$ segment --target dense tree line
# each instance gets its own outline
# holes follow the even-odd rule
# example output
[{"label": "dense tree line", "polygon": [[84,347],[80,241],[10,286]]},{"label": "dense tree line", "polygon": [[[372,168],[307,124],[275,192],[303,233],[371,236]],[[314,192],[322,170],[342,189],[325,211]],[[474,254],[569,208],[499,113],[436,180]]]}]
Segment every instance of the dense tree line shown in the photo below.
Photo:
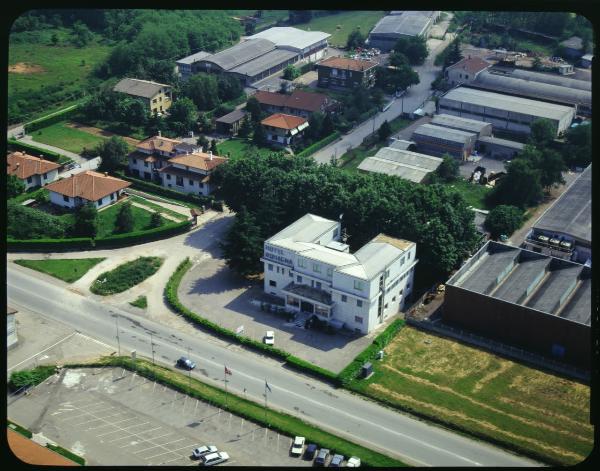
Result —
[{"label": "dense tree line", "polygon": [[308,212],[335,219],[343,212],[343,224],[350,237],[348,241],[354,251],[381,232],[417,242],[420,277],[429,281],[446,275],[460,264],[475,246],[477,238],[472,213],[459,193],[443,185],[419,185],[387,175],[350,173],[329,165],[318,165],[310,158],[286,158],[254,155],[249,158],[239,159],[220,167],[214,177],[220,187],[220,195],[231,209],[242,214],[227,238],[226,253],[232,268],[239,268],[241,254],[258,252],[256,239],[259,235],[258,247],[267,238]]},{"label": "dense tree line", "polygon": [[243,87],[238,79],[229,75],[223,74],[219,75],[203,73],[196,73],[181,87],[181,93],[192,100],[199,110],[204,111],[212,110],[222,103],[240,97],[243,93]]},{"label": "dense tree line", "polygon": [[414,36],[409,38],[401,37],[396,43],[394,47],[394,51],[390,56],[390,61],[393,61],[394,53],[401,53],[407,58],[410,65],[422,65],[427,57],[428,51],[425,38],[421,36]]}]

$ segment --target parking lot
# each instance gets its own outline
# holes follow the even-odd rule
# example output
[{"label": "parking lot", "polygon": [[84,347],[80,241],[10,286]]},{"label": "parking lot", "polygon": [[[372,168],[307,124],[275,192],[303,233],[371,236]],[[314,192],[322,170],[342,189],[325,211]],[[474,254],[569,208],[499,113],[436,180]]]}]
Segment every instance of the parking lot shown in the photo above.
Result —
[{"label": "parking lot", "polygon": [[51,440],[84,457],[88,465],[163,465],[176,466],[199,465],[191,457],[192,449],[202,445],[213,445],[229,454],[230,460],[219,466],[311,466],[311,462],[290,456],[289,452],[292,439],[238,417],[209,404],[196,400],[121,368],[108,368],[65,369],[8,406],[8,418],[33,431],[35,440]]},{"label": "parking lot", "polygon": [[300,320],[288,322],[286,315],[262,312],[258,300],[265,298],[261,283],[252,283],[241,279],[233,274],[226,265],[223,259],[208,257],[196,264],[183,278],[179,290],[180,300],[185,306],[204,317],[226,328],[234,331],[243,325],[243,335],[261,341],[266,331],[271,329],[275,334],[275,346],[299,357],[336,373],[340,371],[357,355],[368,346],[385,325],[365,336],[343,330],[339,333],[329,334],[312,329],[306,329]]}]

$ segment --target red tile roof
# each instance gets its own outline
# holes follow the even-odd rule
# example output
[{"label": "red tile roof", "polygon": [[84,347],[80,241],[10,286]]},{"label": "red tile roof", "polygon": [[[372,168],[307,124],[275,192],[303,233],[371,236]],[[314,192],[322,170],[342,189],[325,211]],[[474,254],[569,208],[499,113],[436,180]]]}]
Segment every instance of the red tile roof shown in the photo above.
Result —
[{"label": "red tile roof", "polygon": [[357,71],[362,71],[370,69],[377,66],[379,64],[373,61],[352,59],[341,57],[332,57],[327,59],[326,59],[317,64],[317,66],[322,66],[326,67],[350,70]]},{"label": "red tile roof", "polygon": [[120,190],[129,187],[131,183],[115,177],[92,171],[86,171],[67,178],[59,180],[47,185],[46,188],[50,191],[71,197],[80,197],[93,202]]},{"label": "red tile roof", "polygon": [[327,103],[328,99],[327,95],[316,93],[307,92],[299,90],[295,90],[291,95],[265,91],[259,91],[254,95],[261,104],[280,107],[287,107],[293,109],[297,109],[312,112],[320,111],[323,106]]},{"label": "red tile roof", "polygon": [[26,179],[33,175],[41,175],[50,171],[60,168],[60,165],[34,156],[29,155],[23,152],[12,152],[7,158],[7,175],[15,175],[20,179]]},{"label": "red tile roof", "polygon": [[136,147],[142,149],[148,150],[153,152],[155,151],[172,152],[175,146],[182,143],[180,141],[164,137],[153,136],[138,143]]},{"label": "red tile roof", "polygon": [[491,66],[491,64],[484,60],[478,57],[467,57],[452,65],[447,68],[448,70],[453,69],[461,69],[466,71],[472,74],[475,74]]},{"label": "red tile roof", "polygon": [[280,113],[276,113],[262,120],[260,124],[288,130],[296,128],[302,124],[308,121],[304,118]]},{"label": "red tile roof", "polygon": [[169,159],[169,164],[178,164],[196,168],[207,171],[211,171],[218,166],[224,163],[229,159],[216,155],[212,155],[212,160],[210,155],[206,153],[193,153],[191,154],[183,154]]},{"label": "red tile roof", "polygon": [[284,94],[266,91],[258,90],[253,96],[257,99],[260,104],[273,106],[284,107],[286,102],[288,98],[288,95]]}]

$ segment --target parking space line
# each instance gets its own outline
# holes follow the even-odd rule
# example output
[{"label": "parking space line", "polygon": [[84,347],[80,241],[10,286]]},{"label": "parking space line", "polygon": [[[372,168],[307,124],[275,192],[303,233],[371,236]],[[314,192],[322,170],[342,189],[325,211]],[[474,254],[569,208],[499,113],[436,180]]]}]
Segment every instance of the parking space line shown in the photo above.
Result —
[{"label": "parking space line", "polygon": [[[121,413],[120,411],[116,413],[111,415],[105,416],[104,419],[108,419],[109,418],[118,416],[122,415],[122,411]],[[100,427],[94,427],[92,428],[86,430],[92,430]]]},{"label": "parking space line", "polygon": [[189,456],[185,456],[181,455],[171,460],[161,462],[160,464],[166,464],[183,458],[184,459],[189,459]]},{"label": "parking space line", "polygon": [[171,450],[167,452],[160,453],[152,456],[147,457],[146,459],[152,459],[158,456],[160,456],[169,453],[175,453],[176,451],[188,448],[192,448],[193,450],[194,444],[194,443],[187,445],[184,447],[179,448]]},{"label": "parking space line", "polygon": [[142,423],[130,426],[127,427],[122,430],[127,430],[131,428],[137,427],[137,426],[149,424],[151,422],[144,422]]},{"label": "parking space line", "polygon": [[[118,437],[118,438],[111,440],[110,440],[105,443],[111,443],[126,439],[127,439],[136,435],[134,434],[136,433],[126,432],[126,435]],[[118,432],[121,433],[123,431],[119,430]],[[117,432],[113,432],[113,433],[117,433]]]},{"label": "parking space line", "polygon": [[140,432],[140,434],[145,433],[143,434],[148,433],[149,433],[162,428],[162,426],[158,426],[152,429],[148,430],[147,430],[143,432]]},{"label": "parking space line", "polygon": [[[84,413],[69,417],[64,418],[60,418],[62,422],[66,422],[73,419],[87,415],[92,415],[92,412],[91,412],[87,411],[89,412],[84,412]],[[114,408],[116,407],[112,407],[108,409],[105,410],[115,409]],[[103,411],[99,409],[98,413]]]},{"label": "parking space line", "polygon": [[[162,445],[155,445],[150,447],[149,447],[139,451],[134,452],[134,454],[136,454],[144,452],[153,448],[155,448],[160,446]],[[169,432],[167,434],[152,438],[154,440],[170,435],[174,434],[174,432]]]}]

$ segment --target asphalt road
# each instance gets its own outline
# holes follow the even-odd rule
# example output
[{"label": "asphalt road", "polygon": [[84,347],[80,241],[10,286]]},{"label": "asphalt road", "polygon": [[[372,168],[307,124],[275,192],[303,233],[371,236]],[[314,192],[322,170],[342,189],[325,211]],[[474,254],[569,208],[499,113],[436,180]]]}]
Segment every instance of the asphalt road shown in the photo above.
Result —
[{"label": "asphalt road", "polygon": [[153,334],[156,361],[172,366],[177,358],[188,353],[198,366],[192,375],[221,386],[225,364],[233,372],[229,384],[229,390],[241,395],[245,393],[248,398],[262,402],[265,378],[273,391],[267,395],[269,406],[301,417],[326,429],[415,465],[430,466],[534,466],[538,464],[529,460],[398,413],[357,396],[281,367],[280,363],[272,359],[251,354],[239,347],[219,340],[192,327],[187,334],[176,332],[158,323],[138,317],[102,302],[89,299],[41,276],[35,276],[24,269],[9,264],[7,271],[7,291],[9,303],[16,308],[22,307],[68,324],[79,331],[116,347],[116,327],[118,318],[120,353],[135,351],[148,358],[152,358],[149,333]]}]

